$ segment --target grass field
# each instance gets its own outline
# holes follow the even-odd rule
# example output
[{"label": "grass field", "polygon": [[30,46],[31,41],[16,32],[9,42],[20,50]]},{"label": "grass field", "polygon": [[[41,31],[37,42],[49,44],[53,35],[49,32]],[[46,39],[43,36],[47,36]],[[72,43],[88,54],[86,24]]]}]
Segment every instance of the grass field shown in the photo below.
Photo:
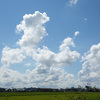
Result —
[{"label": "grass field", "polygon": [[0,95],[0,100],[100,100],[100,92],[80,92],[82,93],[78,92],[1,92]]}]

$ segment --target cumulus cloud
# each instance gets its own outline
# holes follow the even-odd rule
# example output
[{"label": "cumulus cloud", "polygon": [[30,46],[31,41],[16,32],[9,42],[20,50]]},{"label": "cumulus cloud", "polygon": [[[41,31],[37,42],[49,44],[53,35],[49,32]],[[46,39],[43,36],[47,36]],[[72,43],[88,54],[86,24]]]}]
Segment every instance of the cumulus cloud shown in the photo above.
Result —
[{"label": "cumulus cloud", "polygon": [[26,58],[22,51],[23,50],[16,48],[18,49],[12,49],[6,46],[2,51],[2,55],[1,62],[3,66],[8,67],[11,65],[9,64],[21,63],[23,60],[24,59]]},{"label": "cumulus cloud", "polygon": [[60,51],[64,50],[66,47],[70,46],[75,47],[75,45],[72,38],[69,37],[65,39],[64,40],[60,47],[59,46]]},{"label": "cumulus cloud", "polygon": [[[63,87],[65,88],[67,83],[67,86],[73,86],[75,85],[77,81],[74,79],[74,75],[66,72],[65,71],[62,67],[62,66],[66,66],[70,65],[77,60],[80,56],[80,54],[76,51],[71,49],[70,47],[73,47],[74,49],[75,45],[73,39],[69,37],[64,39],[62,43],[59,47],[58,53],[56,53],[50,50],[49,49],[48,47],[44,46],[40,48],[39,49],[39,45],[44,37],[47,35],[46,28],[45,30],[44,24],[49,21],[49,18],[46,13],[41,13],[38,11],[37,11],[33,14],[25,15],[24,14],[23,19],[19,25],[17,25],[17,32],[21,33],[23,34],[21,38],[17,42],[17,44],[20,46],[15,48],[14,49],[6,46],[2,51],[2,55],[1,62],[3,66],[0,69],[0,77],[1,81],[0,82],[1,86],[8,87],[30,87],[30,86],[35,87],[58,87]],[[33,63],[34,61],[36,63],[36,67],[32,70],[27,69],[25,74],[22,74],[17,71],[13,71],[12,69],[8,68],[12,64],[18,63],[22,63],[25,58],[26,58],[29,57],[33,59]],[[30,63],[27,63],[26,66],[30,66]],[[13,79],[15,80],[12,80]]]},{"label": "cumulus cloud", "polygon": [[37,11],[33,14],[29,14],[29,15],[27,14],[23,16],[23,19],[20,24],[16,26],[17,32],[22,32],[23,34],[21,38],[17,43],[20,47],[21,48],[17,48],[13,49],[8,47],[6,47],[2,50],[2,54],[1,63],[4,65],[2,66],[6,66],[6,67],[10,65],[11,64],[17,63],[21,63],[23,60],[24,58],[25,60],[26,56],[27,56],[31,55],[30,56],[34,54],[34,48],[35,50],[37,46],[38,47],[40,43],[43,38],[43,37],[47,35],[46,30],[44,26],[45,23],[49,21],[49,18],[45,12],[43,13],[39,13],[41,12]]},{"label": "cumulus cloud", "polygon": [[14,71],[10,69],[5,67],[1,67],[0,70],[0,85],[1,83],[0,88],[1,86],[4,87],[8,88],[11,87],[23,87],[23,83],[25,83],[24,78],[24,76],[18,72],[16,71]]},{"label": "cumulus cloud", "polygon": [[41,65],[49,67],[54,66],[65,66],[70,65],[80,57],[80,54],[76,51],[71,51],[69,47],[70,45],[74,47],[75,45],[72,39],[73,38],[66,38],[63,42],[59,47],[59,49],[60,49],[58,53],[55,53],[51,51],[45,46],[44,45],[43,49],[38,48],[40,49],[38,49],[36,54],[35,55],[33,59],[39,64],[41,64]]},{"label": "cumulus cloud", "polygon": [[82,61],[84,61],[83,66],[82,64],[82,69],[83,70],[79,71],[78,76],[79,74],[79,80],[84,83],[87,84],[85,83],[89,83],[93,86],[95,86],[100,87],[100,43],[96,45],[93,45],[88,52],[83,55],[85,56],[82,56]]},{"label": "cumulus cloud", "polygon": [[76,31],[74,35],[75,36],[79,35],[81,33],[78,31]]},{"label": "cumulus cloud", "polygon": [[68,6],[72,6],[77,4],[78,0],[69,0],[69,2],[67,4]]},{"label": "cumulus cloud", "polygon": [[31,14],[27,15],[27,14],[23,16],[23,19],[19,25],[17,25],[17,31],[22,32],[23,30],[23,34],[24,33],[22,37],[17,43],[18,45],[22,46],[33,47],[37,47],[40,43],[40,42],[43,38],[43,37],[47,35],[45,27],[43,25],[47,22],[49,21],[49,17],[46,16],[48,15],[44,12],[45,13],[39,13],[41,12],[37,11],[33,14]]},{"label": "cumulus cloud", "polygon": [[66,72],[62,69],[57,67],[50,67],[52,68],[48,69],[48,73],[39,73],[37,69],[33,69],[32,71],[28,70],[27,70],[25,74],[22,74],[17,71],[14,71],[10,69],[5,67],[6,68],[1,67],[0,70],[0,86],[8,88],[13,87],[18,87],[16,88],[23,87],[44,87],[48,88],[46,87],[57,88],[66,88],[66,86],[68,87],[75,86],[77,85],[77,81],[74,79],[74,75],[72,74],[70,74]]},{"label": "cumulus cloud", "polygon": [[[67,85],[68,87],[72,86],[76,86],[77,82],[74,78],[74,75],[72,74],[70,74],[66,72],[61,68],[59,67],[64,66],[66,66],[71,64],[75,61],[80,57],[80,54],[79,53],[75,51],[71,51],[69,47],[70,46],[75,47],[75,45],[73,41],[73,39],[68,37],[69,38],[64,39],[64,41],[62,43],[59,47],[59,52],[57,53],[55,53],[49,50],[48,47],[44,46],[42,47],[44,48],[38,48],[34,54],[35,55],[32,55],[33,60],[35,60],[37,64],[36,68],[31,71],[28,70],[26,73],[28,78],[27,83],[28,81],[28,85],[29,83],[31,87],[31,84],[34,84],[34,86],[47,87],[58,88],[63,87],[64,89]],[[35,80],[32,80],[33,79]]]}]

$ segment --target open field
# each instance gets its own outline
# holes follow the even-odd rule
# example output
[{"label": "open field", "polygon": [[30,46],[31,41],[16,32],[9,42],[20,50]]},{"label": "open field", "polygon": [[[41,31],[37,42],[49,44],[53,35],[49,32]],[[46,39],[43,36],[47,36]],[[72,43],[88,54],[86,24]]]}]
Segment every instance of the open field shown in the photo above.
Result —
[{"label": "open field", "polygon": [[73,92],[1,92],[0,95],[0,100],[100,100],[100,92],[80,92],[82,93],[78,92],[77,93]]}]

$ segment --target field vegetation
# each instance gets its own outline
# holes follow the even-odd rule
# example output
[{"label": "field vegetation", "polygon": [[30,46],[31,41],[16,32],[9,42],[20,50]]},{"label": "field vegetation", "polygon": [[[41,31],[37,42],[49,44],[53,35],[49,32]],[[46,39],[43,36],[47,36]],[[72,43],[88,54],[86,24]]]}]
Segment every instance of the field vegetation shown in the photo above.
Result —
[{"label": "field vegetation", "polygon": [[0,100],[100,100],[100,92],[1,92],[0,95]]}]

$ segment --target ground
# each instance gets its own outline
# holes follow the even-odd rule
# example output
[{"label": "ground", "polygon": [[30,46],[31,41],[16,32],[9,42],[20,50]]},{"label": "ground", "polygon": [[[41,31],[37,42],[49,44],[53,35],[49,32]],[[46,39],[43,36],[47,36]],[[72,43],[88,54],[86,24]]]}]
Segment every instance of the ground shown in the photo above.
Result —
[{"label": "ground", "polygon": [[10,93],[6,92],[1,92],[0,95],[0,100],[100,100],[100,92],[8,92]]}]

